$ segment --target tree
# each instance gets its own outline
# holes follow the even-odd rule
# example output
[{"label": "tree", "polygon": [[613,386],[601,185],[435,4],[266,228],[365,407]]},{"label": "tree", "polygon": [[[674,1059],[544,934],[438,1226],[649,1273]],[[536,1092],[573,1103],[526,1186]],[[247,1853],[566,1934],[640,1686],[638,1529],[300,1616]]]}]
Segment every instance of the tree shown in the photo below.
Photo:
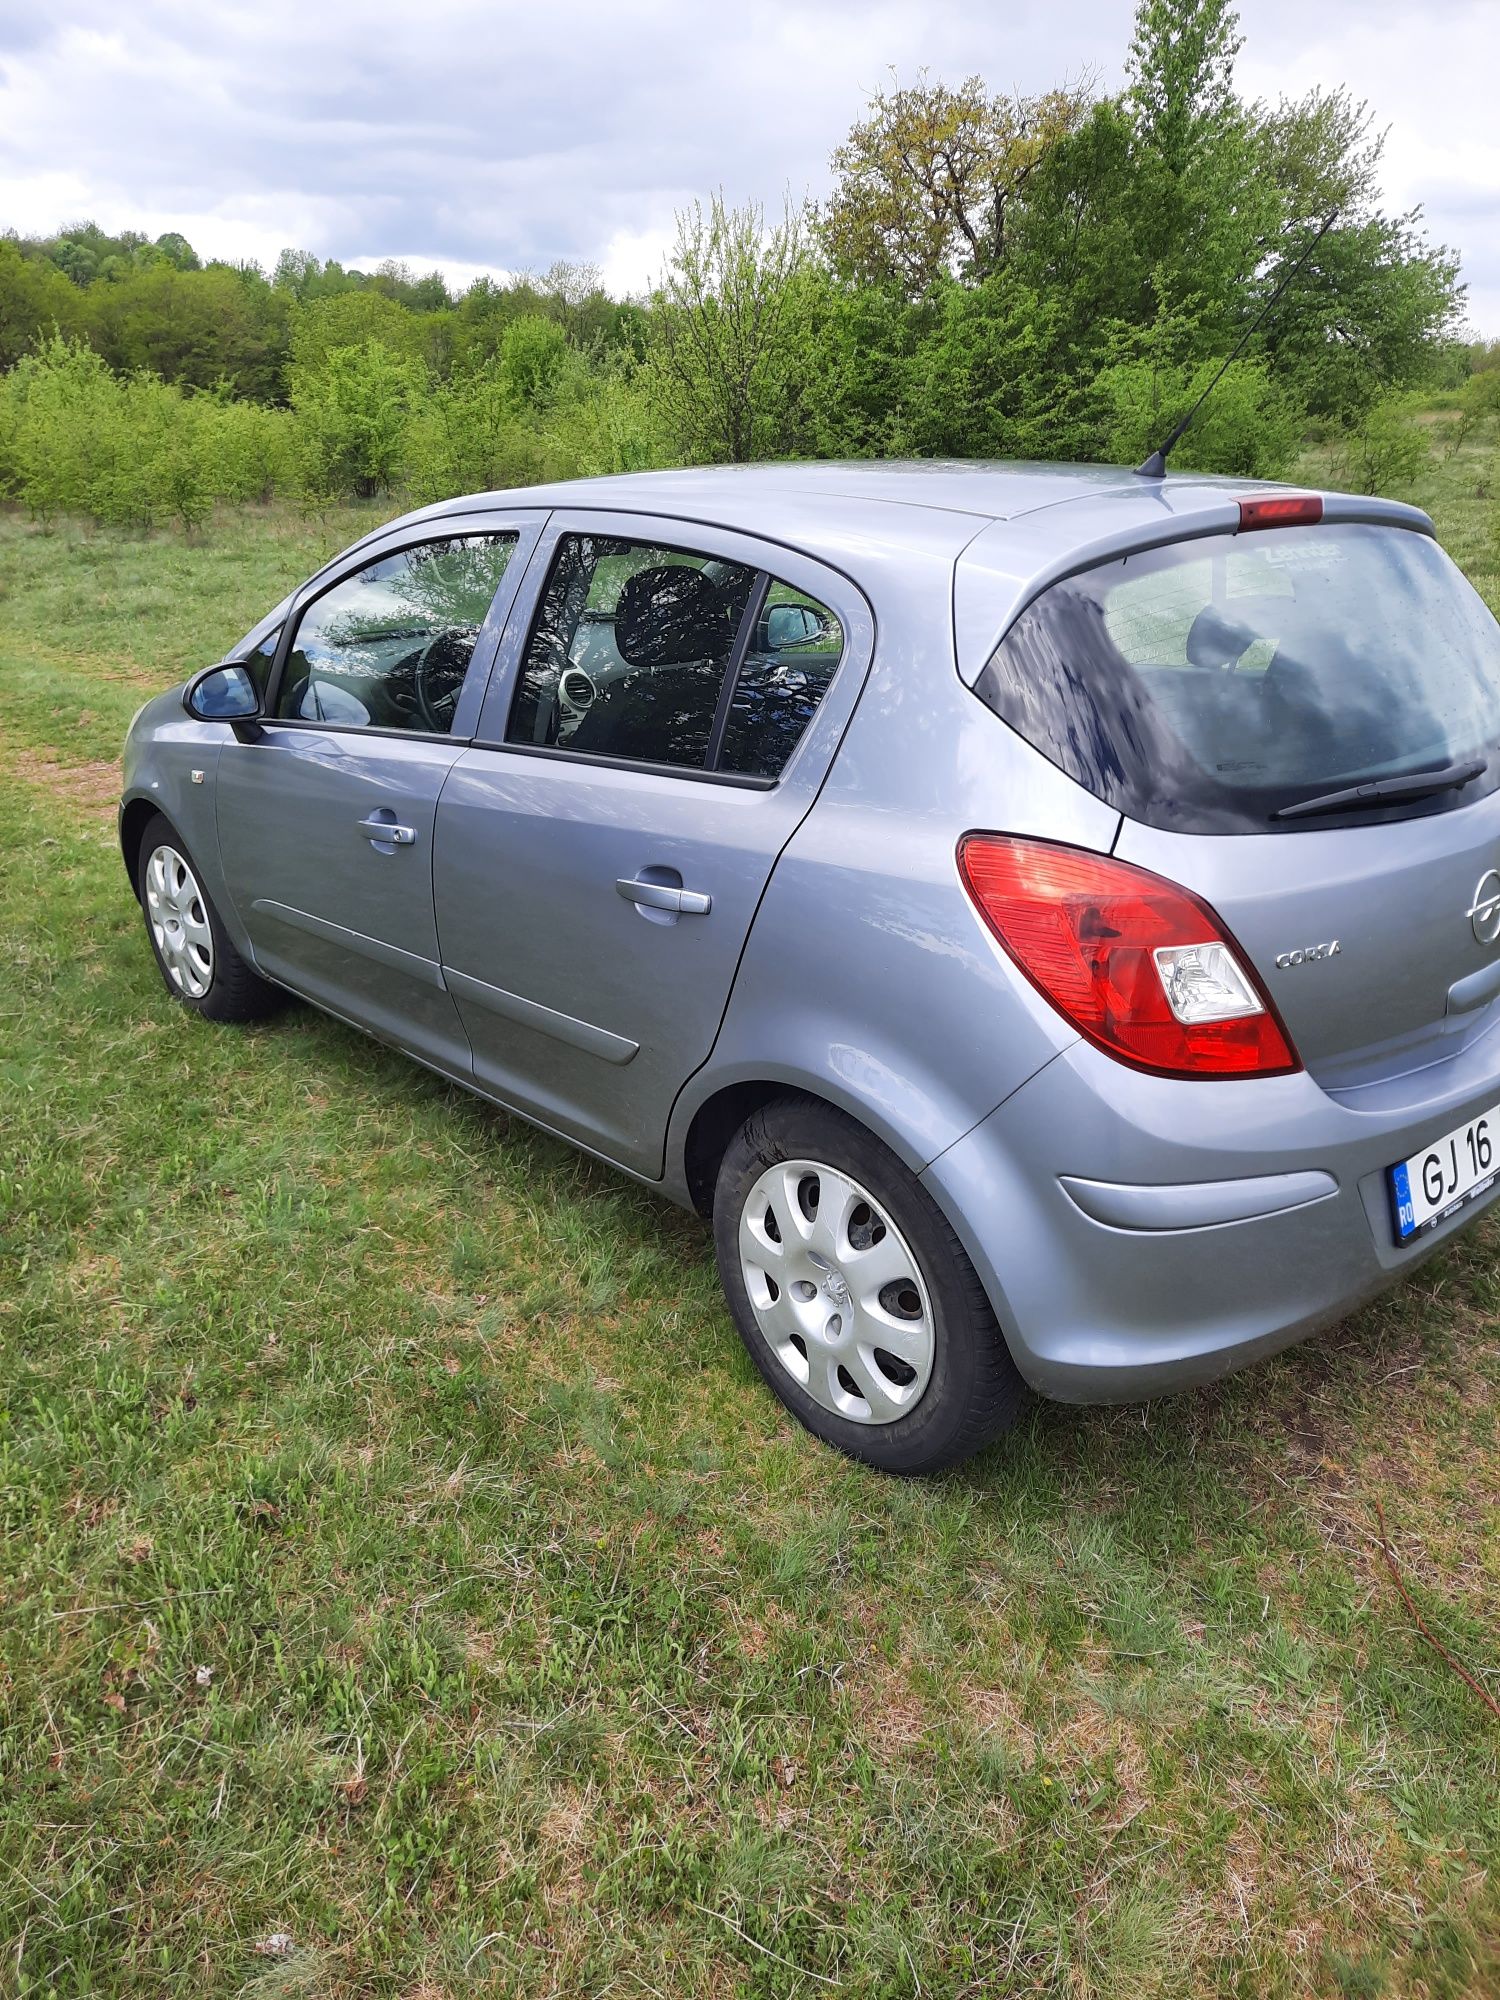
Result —
[{"label": "tree", "polygon": [[424,386],[418,366],[371,337],[359,344],[336,347],[321,355],[316,363],[300,361],[293,371],[292,397],[308,490],[317,496],[369,498],[390,488],[401,469],[408,417]]},{"label": "tree", "polygon": [[159,256],[177,270],[187,272],[201,270],[201,261],[193,247],[181,233],[169,232],[157,237],[154,247]]},{"label": "tree", "polygon": [[541,407],[551,401],[569,357],[569,348],[563,330],[552,320],[529,313],[509,322],[499,345],[499,373],[509,398],[515,403]]},{"label": "tree", "polygon": [[1242,43],[1232,0],[1140,0],[1127,66],[1130,82],[1127,100],[1134,126],[1130,177],[1126,190],[1133,235],[1150,290],[1141,300],[1137,318],[1144,323],[1164,296],[1173,307],[1191,305],[1208,339],[1220,338],[1242,320],[1246,282],[1252,278],[1281,220],[1278,194],[1260,168],[1254,119],[1234,92],[1234,59]]},{"label": "tree", "polygon": [[292,335],[293,361],[300,369],[316,365],[337,349],[377,342],[395,354],[416,355],[422,332],[416,316],[395,301],[375,290],[349,289],[311,298],[297,314]]},{"label": "tree", "polygon": [[291,307],[287,297],[268,286],[258,272],[248,275],[224,265],[182,271],[162,257],[111,282],[94,284],[83,297],[84,324],[94,344],[116,369],[126,372],[144,368],[174,383],[203,390],[225,381],[239,394],[276,402],[284,395]]},{"label": "tree", "polygon": [[914,85],[876,93],[869,112],[832,156],[837,186],[820,220],[820,236],[835,265],[863,283],[894,283],[910,297],[920,296],[943,274],[979,282],[999,268],[1005,254],[1010,216],[1031,177],[1052,148],[1083,120],[1090,100],[1087,85],[1062,87],[1035,97],[990,95],[977,75],[953,90],[924,76]]},{"label": "tree", "polygon": [[1241,114],[1233,89],[1234,60],[1242,44],[1233,0],[1139,0],[1127,66],[1131,98],[1142,143],[1157,157],[1167,174],[1179,182],[1191,174],[1225,122],[1239,123]]},{"label": "tree", "polygon": [[666,422],[688,460],[741,462],[787,448],[786,387],[791,352],[788,308],[794,286],[810,255],[803,216],[789,205],[780,224],[768,230],[760,207],[729,208],[720,192],[705,211],[698,202],[677,217],[677,239],[652,304],[651,382]]},{"label": "tree", "polygon": [[1273,287],[1322,219],[1337,211],[1339,223],[1324,238],[1264,333],[1265,346],[1280,373],[1299,382],[1307,409],[1318,417],[1352,424],[1383,395],[1423,380],[1438,366],[1441,345],[1456,329],[1464,297],[1455,256],[1422,235],[1420,209],[1391,217],[1380,209],[1378,171],[1385,135],[1373,132],[1369,108],[1342,90],[1316,91],[1260,114],[1257,142],[1264,173],[1279,191],[1283,220],[1261,271],[1262,288]]},{"label": "tree", "polygon": [[1317,223],[1336,210],[1348,223],[1364,219],[1376,210],[1379,190],[1378,171],[1386,134],[1372,132],[1373,118],[1368,106],[1338,87],[1332,90],[1314,89],[1299,99],[1284,99],[1273,109],[1259,113],[1257,135],[1262,162],[1280,194],[1283,230],[1291,230]]},{"label": "tree", "polygon": [[16,241],[0,238],[0,369],[8,368],[55,330],[65,334],[78,332],[82,316],[82,301],[79,291],[49,259],[24,255]]}]

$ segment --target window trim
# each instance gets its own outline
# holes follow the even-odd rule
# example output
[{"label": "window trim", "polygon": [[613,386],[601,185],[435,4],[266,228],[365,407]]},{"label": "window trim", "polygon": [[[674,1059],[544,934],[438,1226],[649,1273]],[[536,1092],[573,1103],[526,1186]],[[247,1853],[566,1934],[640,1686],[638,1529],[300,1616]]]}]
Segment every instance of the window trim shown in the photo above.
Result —
[{"label": "window trim", "polygon": [[774,776],[721,771],[717,765],[754,630],[774,584],[821,602],[812,592],[777,575],[757,561],[751,588],[725,667],[702,764],[677,764],[512,740],[508,731],[523,688],[527,660],[544,612],[547,595],[566,538],[622,540],[642,549],[686,556],[702,562],[727,561],[748,569],[752,564],[736,557],[651,536],[649,519],[632,529],[578,525],[565,519],[545,557],[545,567],[526,626],[505,711],[505,730],[499,740],[489,736],[470,738],[469,748],[544,757],[555,761],[711,782],[756,791],[775,790],[794,763],[823,704],[848,660],[851,648],[847,620],[831,605],[823,606],[837,621],[842,641],[836,661],[792,751]]},{"label": "window trim", "polygon": [[[263,702],[262,725],[271,727],[468,744],[473,741],[472,730],[465,734],[296,717],[282,717],[276,713],[288,659],[306,615],[323,598],[376,564],[419,547],[465,539],[511,540],[511,555],[497,581],[461,685],[454,718],[473,678],[486,627],[491,623],[501,593],[523,554],[528,522],[519,521],[509,526],[453,527],[444,532],[409,533],[387,546],[364,547],[350,567],[342,568],[289,607],[281,631]],[[514,593],[506,605],[495,636],[496,647],[514,602]],[[525,559],[516,578],[517,589],[536,546],[535,540],[524,551]],[[483,674],[486,682],[494,664],[494,648]]]},{"label": "window trim", "polygon": [[751,642],[772,583],[769,573],[763,568],[757,572],[740,621],[726,666],[711,724],[702,767],[706,771],[717,775],[729,718]]},{"label": "window trim", "polygon": [[535,758],[563,764],[577,764],[601,769],[637,773],[647,776],[708,783],[738,789],[762,792],[776,789],[781,778],[707,769],[703,766],[662,763],[590,752],[579,752],[552,746],[475,737],[468,740],[468,748]]}]

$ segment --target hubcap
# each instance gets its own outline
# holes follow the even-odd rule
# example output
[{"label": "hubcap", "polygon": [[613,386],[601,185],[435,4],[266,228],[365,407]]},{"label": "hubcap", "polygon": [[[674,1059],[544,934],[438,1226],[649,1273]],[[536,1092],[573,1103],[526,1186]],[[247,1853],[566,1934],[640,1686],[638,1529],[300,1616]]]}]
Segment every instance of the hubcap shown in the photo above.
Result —
[{"label": "hubcap", "polygon": [[857,1423],[888,1424],[912,1411],[929,1384],[934,1356],[933,1315],[927,1288],[908,1244],[873,1196],[848,1174],[820,1163],[795,1159],[772,1166],[755,1181],[741,1215],[739,1245],[743,1277],[758,1327],[783,1368],[823,1409]]},{"label": "hubcap", "polygon": [[155,945],[171,981],[185,996],[195,999],[205,996],[213,978],[213,939],[203,895],[189,864],[173,847],[157,846],[148,860],[145,879],[147,918]]}]

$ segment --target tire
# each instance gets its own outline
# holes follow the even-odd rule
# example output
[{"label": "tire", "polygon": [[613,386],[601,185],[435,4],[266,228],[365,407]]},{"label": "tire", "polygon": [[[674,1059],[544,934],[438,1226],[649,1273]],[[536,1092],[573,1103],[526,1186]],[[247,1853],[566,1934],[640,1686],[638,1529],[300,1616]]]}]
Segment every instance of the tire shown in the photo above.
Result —
[{"label": "tire", "polygon": [[210,1021],[242,1024],[265,1018],[283,1009],[289,996],[259,976],[238,951],[205,889],[188,849],[164,815],[156,814],[144,831],[137,859],[136,888],[151,948],[167,991],[184,1006]]},{"label": "tire", "polygon": [[1025,1390],[983,1288],[960,1242],[927,1191],[887,1147],[845,1114],[804,1096],[787,1096],[755,1112],[731,1141],[718,1172],[713,1213],[716,1255],[732,1318],[767,1384],[795,1417],[816,1436],[876,1468],[905,1476],[931,1473],[972,1455],[1015,1423]]}]

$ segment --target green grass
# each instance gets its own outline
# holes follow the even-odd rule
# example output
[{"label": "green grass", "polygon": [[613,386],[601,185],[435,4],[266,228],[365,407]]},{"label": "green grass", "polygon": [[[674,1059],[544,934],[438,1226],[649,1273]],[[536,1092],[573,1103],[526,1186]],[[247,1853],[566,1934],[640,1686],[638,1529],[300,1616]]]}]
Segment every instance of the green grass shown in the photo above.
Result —
[{"label": "green grass", "polygon": [[[169,1005],[115,853],[109,768],[134,705],[223,646],[361,521],[226,516],[195,545],[0,524],[0,1132],[0,1994],[183,1996],[813,1996],[1486,1995],[1500,1990],[1500,1728],[1410,1626],[1371,1540],[1377,1497],[1422,1613],[1453,1652],[1500,1690],[1499,1220],[1482,1222],[1407,1285],[1325,1337],[1214,1391],[1115,1412],[1032,1406],[1016,1433],[976,1464],[925,1486],[885,1481],[807,1440],[761,1388],[722,1311],[702,1226],[311,1011],[249,1033],[209,1028]],[[1430,503],[1495,596],[1489,507],[1466,460],[1435,466]]]}]

